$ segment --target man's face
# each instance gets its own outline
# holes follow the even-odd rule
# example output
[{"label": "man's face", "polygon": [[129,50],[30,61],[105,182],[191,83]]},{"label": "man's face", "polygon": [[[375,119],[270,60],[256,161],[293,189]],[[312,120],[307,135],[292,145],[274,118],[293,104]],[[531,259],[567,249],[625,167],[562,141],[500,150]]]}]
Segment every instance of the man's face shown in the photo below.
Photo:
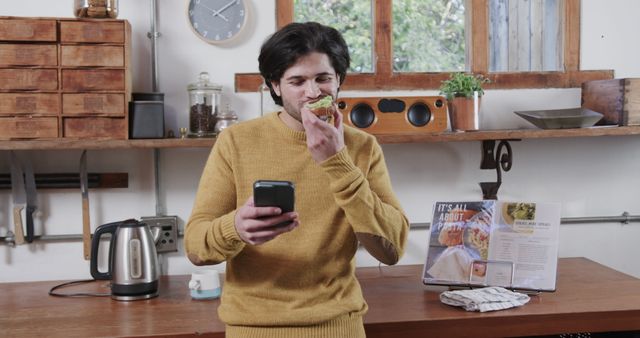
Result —
[{"label": "man's face", "polygon": [[300,58],[296,63],[286,70],[281,79],[277,82],[271,83],[276,94],[282,98],[284,110],[292,117],[301,122],[301,109],[306,103],[315,101],[325,96],[329,95],[336,99],[339,86],[339,79],[326,54],[313,52]]}]

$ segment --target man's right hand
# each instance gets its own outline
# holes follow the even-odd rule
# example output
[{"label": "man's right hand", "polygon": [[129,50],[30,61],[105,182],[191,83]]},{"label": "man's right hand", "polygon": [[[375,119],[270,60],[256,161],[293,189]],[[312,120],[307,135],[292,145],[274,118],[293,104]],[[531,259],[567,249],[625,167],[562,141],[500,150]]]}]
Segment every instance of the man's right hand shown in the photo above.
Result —
[{"label": "man's right hand", "polygon": [[320,119],[306,107],[303,107],[300,112],[304,129],[305,129],[307,146],[313,159],[316,163],[320,163],[339,152],[345,147],[344,140],[344,127],[342,121],[343,117],[334,102],[333,113],[333,118],[332,123],[328,123]]},{"label": "man's right hand", "polygon": [[[280,208],[276,207],[255,207],[252,195],[238,210],[235,217],[235,227],[238,234],[244,242],[253,245],[258,245],[269,241],[284,233],[291,231],[299,225],[297,211],[281,214]],[[291,223],[285,226],[274,226],[286,221],[291,221]]]}]

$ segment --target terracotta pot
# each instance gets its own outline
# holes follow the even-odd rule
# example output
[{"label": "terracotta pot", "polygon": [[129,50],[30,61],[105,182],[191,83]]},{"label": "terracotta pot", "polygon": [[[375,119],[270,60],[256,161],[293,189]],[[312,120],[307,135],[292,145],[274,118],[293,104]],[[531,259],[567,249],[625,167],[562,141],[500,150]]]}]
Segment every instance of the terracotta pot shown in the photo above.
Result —
[{"label": "terracotta pot", "polygon": [[[453,100],[448,102],[449,116],[452,130],[457,131],[464,131],[479,130],[479,110],[481,97],[476,98],[478,99],[477,106],[474,102],[474,98],[456,97]],[[476,105],[478,110],[476,112]]]}]

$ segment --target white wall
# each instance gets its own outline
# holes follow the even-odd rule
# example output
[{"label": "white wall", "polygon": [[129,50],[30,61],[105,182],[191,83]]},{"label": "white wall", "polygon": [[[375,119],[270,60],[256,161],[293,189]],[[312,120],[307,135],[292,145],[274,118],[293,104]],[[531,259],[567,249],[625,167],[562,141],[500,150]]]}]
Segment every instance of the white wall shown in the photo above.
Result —
[{"label": "white wall", "polygon": [[[640,136],[540,140],[532,139],[511,143],[515,154],[513,170],[504,174],[499,196],[503,200],[518,199],[562,202],[562,217],[614,216],[626,211],[634,215],[640,215]],[[260,44],[275,28],[275,1],[252,0],[253,22],[241,40],[229,46],[212,46],[201,41],[190,31],[186,16],[186,0],[158,0],[158,10],[160,91],[164,92],[167,125],[174,130],[187,124],[187,85],[195,80],[199,72],[208,71],[214,81],[223,85],[227,99],[243,121],[258,116],[260,101],[258,93],[233,93],[235,72],[257,72],[257,56]],[[431,207],[435,200],[482,199],[478,182],[495,180],[495,171],[480,171],[480,142],[439,143],[383,145],[395,190],[411,222],[429,222]],[[640,77],[640,46],[634,43],[639,27],[640,2],[629,0],[582,0],[581,69],[615,69],[615,77]],[[87,154],[90,172],[129,172],[129,189],[92,190],[90,196],[92,229],[105,222],[155,215],[152,149],[91,151]],[[563,225],[561,231],[560,256],[584,256],[640,278],[640,245],[640,224],[610,224]],[[59,279],[89,278],[88,262],[83,260],[81,242],[68,242],[38,243],[11,248],[0,244],[0,282]],[[529,124],[511,113],[515,110],[576,107],[580,105],[580,89],[550,89],[546,90],[491,90],[483,100],[483,128],[530,128]],[[189,216],[199,176],[208,153],[208,149],[162,149],[160,162],[161,200],[168,215],[178,215],[181,227]],[[133,65],[134,91],[151,91],[150,44],[146,36],[150,26],[150,1],[122,0],[119,18],[129,20],[133,30]],[[45,234],[78,234],[82,231],[80,191],[62,190],[41,190],[38,196]],[[72,1],[31,0],[27,1],[3,1],[0,16],[25,16],[72,17]],[[22,151],[33,159],[36,173],[77,172],[80,151]],[[426,254],[427,231],[412,231],[403,264],[422,264]],[[181,252],[162,255],[165,274],[183,274],[195,270]],[[11,224],[11,191],[0,191],[0,237]],[[377,265],[364,251],[358,254],[359,266]],[[433,91],[379,93],[385,95],[432,95]],[[0,172],[10,172],[5,151],[0,157]],[[345,97],[363,94],[344,92]]]}]

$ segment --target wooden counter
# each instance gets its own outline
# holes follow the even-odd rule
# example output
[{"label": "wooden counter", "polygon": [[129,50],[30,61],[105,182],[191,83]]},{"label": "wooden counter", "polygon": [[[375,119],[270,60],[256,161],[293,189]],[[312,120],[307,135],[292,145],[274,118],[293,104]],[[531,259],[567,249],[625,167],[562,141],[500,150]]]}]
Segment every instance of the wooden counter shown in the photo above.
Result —
[{"label": "wooden counter", "polygon": [[[422,266],[416,265],[375,268],[359,268],[357,273],[370,309],[364,320],[368,338],[385,337],[488,337],[538,335],[559,333],[640,330],[640,280],[616,271],[584,258],[560,259],[557,292],[537,295],[524,307],[496,312],[482,313],[469,312],[439,303],[438,292],[428,290],[421,282]],[[118,302],[107,297],[97,298],[63,298],[47,296],[48,291],[57,281],[0,284],[0,337],[28,337],[163,336],[183,337],[198,335],[205,337],[224,337],[224,326],[217,318],[218,301],[196,301],[189,299],[188,276],[166,276],[161,279],[160,296],[151,300],[128,302]],[[83,291],[108,292],[108,282],[100,281],[80,287],[71,287],[60,290],[66,293]]]}]

